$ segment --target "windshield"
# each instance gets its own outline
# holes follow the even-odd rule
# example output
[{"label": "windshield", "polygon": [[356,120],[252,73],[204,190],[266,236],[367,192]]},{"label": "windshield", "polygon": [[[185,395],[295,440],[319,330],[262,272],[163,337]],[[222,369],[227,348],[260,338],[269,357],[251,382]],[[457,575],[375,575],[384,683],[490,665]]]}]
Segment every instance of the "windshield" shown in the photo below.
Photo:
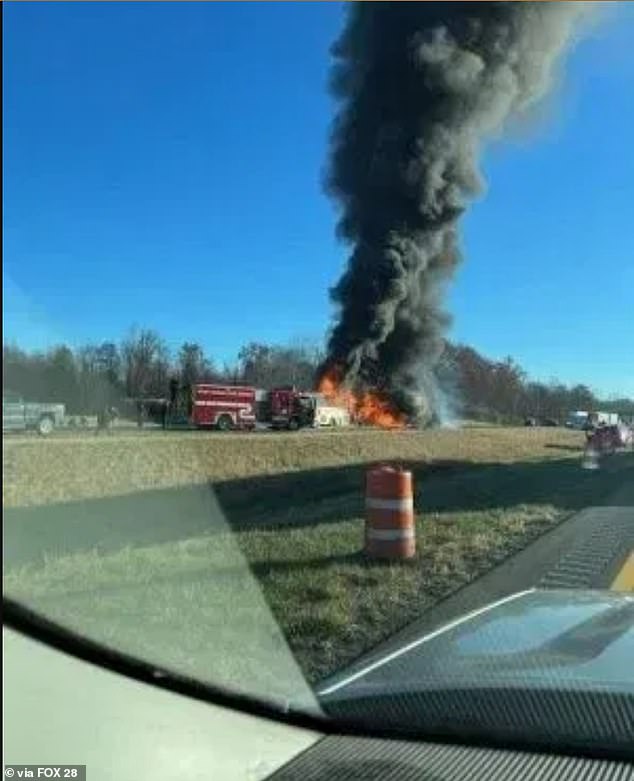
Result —
[{"label": "windshield", "polygon": [[[359,715],[358,702],[412,686],[469,687],[475,681],[493,691],[534,686],[632,695],[634,643],[626,594],[634,589],[634,373],[631,366],[633,245],[626,218],[634,197],[632,100],[634,5],[569,3],[215,4],[211,3],[5,3],[4,24],[3,486],[5,596],[85,639],[212,687],[248,695],[278,708],[342,719]],[[360,720],[369,730],[390,720],[373,698]],[[474,659],[506,659],[494,681]],[[459,717],[488,729],[476,703]],[[561,666],[558,652],[574,635],[577,651]],[[465,629],[445,636],[443,627],[466,620]]]}]

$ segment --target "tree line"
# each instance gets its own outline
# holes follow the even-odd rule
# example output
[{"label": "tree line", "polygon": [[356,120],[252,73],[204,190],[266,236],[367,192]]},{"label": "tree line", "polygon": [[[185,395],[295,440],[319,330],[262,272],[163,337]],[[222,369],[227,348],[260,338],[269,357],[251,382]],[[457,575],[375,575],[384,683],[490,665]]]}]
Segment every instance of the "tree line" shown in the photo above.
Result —
[{"label": "tree line", "polygon": [[634,399],[624,398],[606,400],[598,398],[588,386],[582,383],[567,385],[554,379],[547,383],[531,380],[523,368],[509,356],[501,361],[489,360],[470,346],[446,344],[446,361],[449,366],[449,377],[453,379],[461,409],[461,415],[470,419],[493,420],[499,422],[515,422],[531,417],[543,419],[549,418],[562,422],[570,412],[576,410],[616,412],[627,417],[634,415]]},{"label": "tree line", "polygon": [[[234,364],[217,365],[197,342],[185,342],[175,351],[170,351],[166,342],[155,330],[133,328],[121,342],[106,341],[100,344],[88,344],[72,350],[68,345],[59,345],[46,351],[27,351],[14,344],[3,345],[3,390],[17,393],[28,400],[62,402],[72,415],[97,415],[106,405],[124,409],[128,400],[168,397],[170,381],[177,380],[180,385],[204,382],[250,385],[267,389],[281,385],[295,385],[303,389],[312,389],[316,372],[324,357],[321,346],[308,342],[297,342],[286,345],[271,345],[253,341],[242,347]],[[552,418],[562,421],[569,411],[599,409],[634,416],[634,400],[625,398],[607,401],[598,399],[586,384],[568,385],[554,381],[547,383],[531,381],[524,370],[510,357],[502,361],[490,360],[469,346],[447,343],[443,366],[443,383],[458,416],[488,421],[517,422],[526,417]]]}]

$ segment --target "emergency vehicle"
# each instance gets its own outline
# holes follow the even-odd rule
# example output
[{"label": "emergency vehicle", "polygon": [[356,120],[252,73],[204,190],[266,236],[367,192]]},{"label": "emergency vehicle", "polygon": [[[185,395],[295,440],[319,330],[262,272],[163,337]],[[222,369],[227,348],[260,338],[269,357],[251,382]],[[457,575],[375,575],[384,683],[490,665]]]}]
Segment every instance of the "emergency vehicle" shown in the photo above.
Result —
[{"label": "emergency vehicle", "polygon": [[215,428],[223,431],[234,430],[249,430],[255,428],[256,418],[256,389],[248,386],[233,386],[213,384],[197,383],[188,388],[181,389],[180,398],[176,400],[176,406],[182,410],[184,402],[187,422],[197,428]]},{"label": "emergency vehicle", "polygon": [[351,415],[347,409],[330,404],[322,394],[301,392],[293,386],[286,386],[271,390],[269,395],[270,413],[270,421],[273,428],[295,430],[305,427],[338,426],[348,426],[351,422]]}]

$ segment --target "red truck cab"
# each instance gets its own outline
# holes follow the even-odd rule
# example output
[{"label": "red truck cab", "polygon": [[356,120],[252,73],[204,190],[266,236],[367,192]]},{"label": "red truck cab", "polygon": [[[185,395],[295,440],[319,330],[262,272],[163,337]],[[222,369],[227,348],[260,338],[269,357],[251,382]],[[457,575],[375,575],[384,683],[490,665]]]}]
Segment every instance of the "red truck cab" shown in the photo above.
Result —
[{"label": "red truck cab", "polygon": [[299,392],[295,386],[285,386],[271,390],[269,395],[270,405],[270,419],[272,427],[277,429],[284,428],[292,430],[314,425],[315,413],[315,401],[310,395]]}]

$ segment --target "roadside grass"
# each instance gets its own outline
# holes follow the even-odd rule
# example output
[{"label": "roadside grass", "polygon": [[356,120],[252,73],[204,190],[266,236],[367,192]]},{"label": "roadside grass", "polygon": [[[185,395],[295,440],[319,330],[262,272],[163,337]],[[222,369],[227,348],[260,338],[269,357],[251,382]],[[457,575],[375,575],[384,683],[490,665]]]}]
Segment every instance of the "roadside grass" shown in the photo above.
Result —
[{"label": "roadside grass", "polygon": [[553,507],[519,506],[510,510],[463,513],[417,519],[418,553],[414,560],[401,563],[367,562],[361,551],[363,521],[355,518],[313,527],[243,531],[234,536],[228,533],[139,548],[126,548],[106,556],[93,550],[8,570],[4,581],[5,593],[100,641],[189,674],[242,687],[256,677],[255,661],[261,673],[279,653],[279,639],[276,648],[274,624],[255,586],[254,575],[273,614],[305,675],[313,682],[330,673],[402,627],[443,596],[488,569],[555,523],[560,514]]},{"label": "roadside grass", "polygon": [[221,434],[208,432],[149,431],[145,432],[116,432],[104,436],[85,435],[42,438],[6,437],[3,441],[3,507],[31,506],[98,497],[123,495],[151,489],[265,476],[383,460],[426,463],[445,461],[510,463],[515,461],[559,458],[575,450],[581,454],[584,435],[564,429],[533,429],[489,426],[455,430],[395,431],[357,430],[286,433]]},{"label": "roadside grass", "polygon": [[437,601],[489,569],[554,524],[560,516],[555,508],[519,506],[507,511],[465,512],[417,519],[418,552],[414,560],[398,563],[369,562],[362,554],[361,522],[353,521],[311,530],[292,529],[282,539],[274,532],[246,532],[243,543],[252,569],[262,584],[265,596],[283,627],[296,658],[311,681],[316,681],[340,668],[408,624]]},{"label": "roadside grass", "polygon": [[[281,490],[283,478],[256,479],[249,490],[242,478],[218,491],[228,521],[220,516],[214,526],[192,534],[188,514],[172,517],[174,538],[157,544],[147,535],[135,547],[123,544],[108,550],[105,530],[83,540],[87,548],[56,557],[43,549],[40,556],[15,566],[5,560],[5,593],[88,636],[129,653],[192,676],[266,697],[289,697],[301,690],[301,675],[288,651],[287,642],[305,677],[312,683],[335,671],[403,627],[448,594],[482,574],[556,524],[574,508],[600,502],[632,476],[632,456],[617,456],[597,472],[584,472],[568,452],[567,458],[504,464],[414,464],[420,490],[416,496],[418,552],[414,561],[399,563],[368,562],[361,553],[363,525],[360,509],[362,464],[332,471],[330,483],[321,470],[288,476],[288,494]],[[152,517],[147,517],[147,533],[152,529]]]}]

